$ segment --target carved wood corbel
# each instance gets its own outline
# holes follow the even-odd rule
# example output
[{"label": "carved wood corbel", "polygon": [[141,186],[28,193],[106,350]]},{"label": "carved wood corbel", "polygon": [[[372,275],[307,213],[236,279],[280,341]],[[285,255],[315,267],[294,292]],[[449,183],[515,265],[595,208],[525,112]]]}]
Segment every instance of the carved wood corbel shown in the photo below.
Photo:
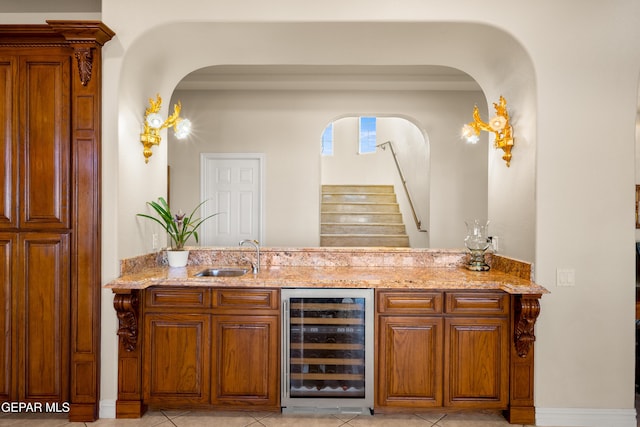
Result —
[{"label": "carved wood corbel", "polygon": [[91,47],[80,45],[74,45],[73,48],[75,57],[77,61],[80,79],[83,86],[87,85],[91,78],[93,63],[93,56]]},{"label": "carved wood corbel", "polygon": [[515,345],[518,356],[523,358],[527,356],[535,340],[534,327],[538,316],[540,312],[539,295],[522,295],[517,298],[515,306],[515,315],[514,320],[515,324],[514,333],[514,337]]},{"label": "carved wood corbel", "polygon": [[114,305],[119,321],[119,328],[117,334],[119,336],[124,349],[130,352],[135,350],[137,344],[138,334],[138,310],[139,302],[137,292],[129,294],[116,294],[114,297]]}]

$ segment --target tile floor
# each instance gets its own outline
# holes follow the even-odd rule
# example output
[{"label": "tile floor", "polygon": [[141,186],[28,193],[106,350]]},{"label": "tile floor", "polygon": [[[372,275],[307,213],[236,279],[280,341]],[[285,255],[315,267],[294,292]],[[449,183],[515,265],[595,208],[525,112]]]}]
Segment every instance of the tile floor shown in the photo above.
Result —
[{"label": "tile floor", "polygon": [[227,427],[375,427],[524,427],[520,425],[511,425],[498,413],[468,413],[446,414],[426,413],[391,415],[376,414],[376,416],[343,414],[333,415],[322,414],[312,415],[268,413],[210,412],[150,411],[143,418],[131,420],[100,419],[93,423],[69,423],[64,415],[57,416],[0,414],[0,427],[10,426],[15,427],[154,427],[202,427],[206,426]]}]

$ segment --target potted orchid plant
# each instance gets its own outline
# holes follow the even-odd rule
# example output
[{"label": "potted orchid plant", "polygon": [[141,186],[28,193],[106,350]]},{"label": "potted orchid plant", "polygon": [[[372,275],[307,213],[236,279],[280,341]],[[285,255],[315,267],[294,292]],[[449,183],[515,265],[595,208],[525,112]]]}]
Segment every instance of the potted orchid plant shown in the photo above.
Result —
[{"label": "potted orchid plant", "polygon": [[159,224],[168,233],[171,243],[171,250],[167,250],[167,255],[170,267],[184,267],[187,262],[189,251],[184,249],[185,244],[192,235],[197,243],[199,237],[196,230],[208,219],[219,214],[215,213],[204,218],[193,218],[198,210],[206,201],[204,201],[197,205],[188,216],[180,210],[175,214],[172,213],[168,204],[164,198],[160,197],[157,201],[146,202],[157,213],[158,217],[145,214],[136,214],[139,216],[147,218],[152,220]]}]

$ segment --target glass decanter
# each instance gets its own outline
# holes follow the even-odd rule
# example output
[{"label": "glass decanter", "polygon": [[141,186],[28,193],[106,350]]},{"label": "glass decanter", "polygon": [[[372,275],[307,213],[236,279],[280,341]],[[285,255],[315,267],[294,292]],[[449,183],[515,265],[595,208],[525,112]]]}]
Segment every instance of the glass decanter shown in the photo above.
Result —
[{"label": "glass decanter", "polygon": [[485,261],[485,252],[491,244],[491,241],[488,235],[488,229],[489,221],[483,221],[475,219],[471,221],[465,221],[467,229],[467,235],[464,241],[466,247],[469,251],[471,256],[467,269],[474,271],[486,271],[490,269],[490,267]]}]

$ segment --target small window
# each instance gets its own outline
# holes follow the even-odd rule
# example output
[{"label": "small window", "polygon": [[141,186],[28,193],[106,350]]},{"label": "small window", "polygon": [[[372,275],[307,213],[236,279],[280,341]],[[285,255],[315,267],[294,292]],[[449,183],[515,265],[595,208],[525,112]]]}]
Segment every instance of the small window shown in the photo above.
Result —
[{"label": "small window", "polygon": [[324,130],[322,136],[322,149],[321,154],[324,156],[333,156],[333,121]]},{"label": "small window", "polygon": [[372,153],[376,152],[376,117],[360,117],[359,132],[359,153],[362,154],[368,153]]}]

